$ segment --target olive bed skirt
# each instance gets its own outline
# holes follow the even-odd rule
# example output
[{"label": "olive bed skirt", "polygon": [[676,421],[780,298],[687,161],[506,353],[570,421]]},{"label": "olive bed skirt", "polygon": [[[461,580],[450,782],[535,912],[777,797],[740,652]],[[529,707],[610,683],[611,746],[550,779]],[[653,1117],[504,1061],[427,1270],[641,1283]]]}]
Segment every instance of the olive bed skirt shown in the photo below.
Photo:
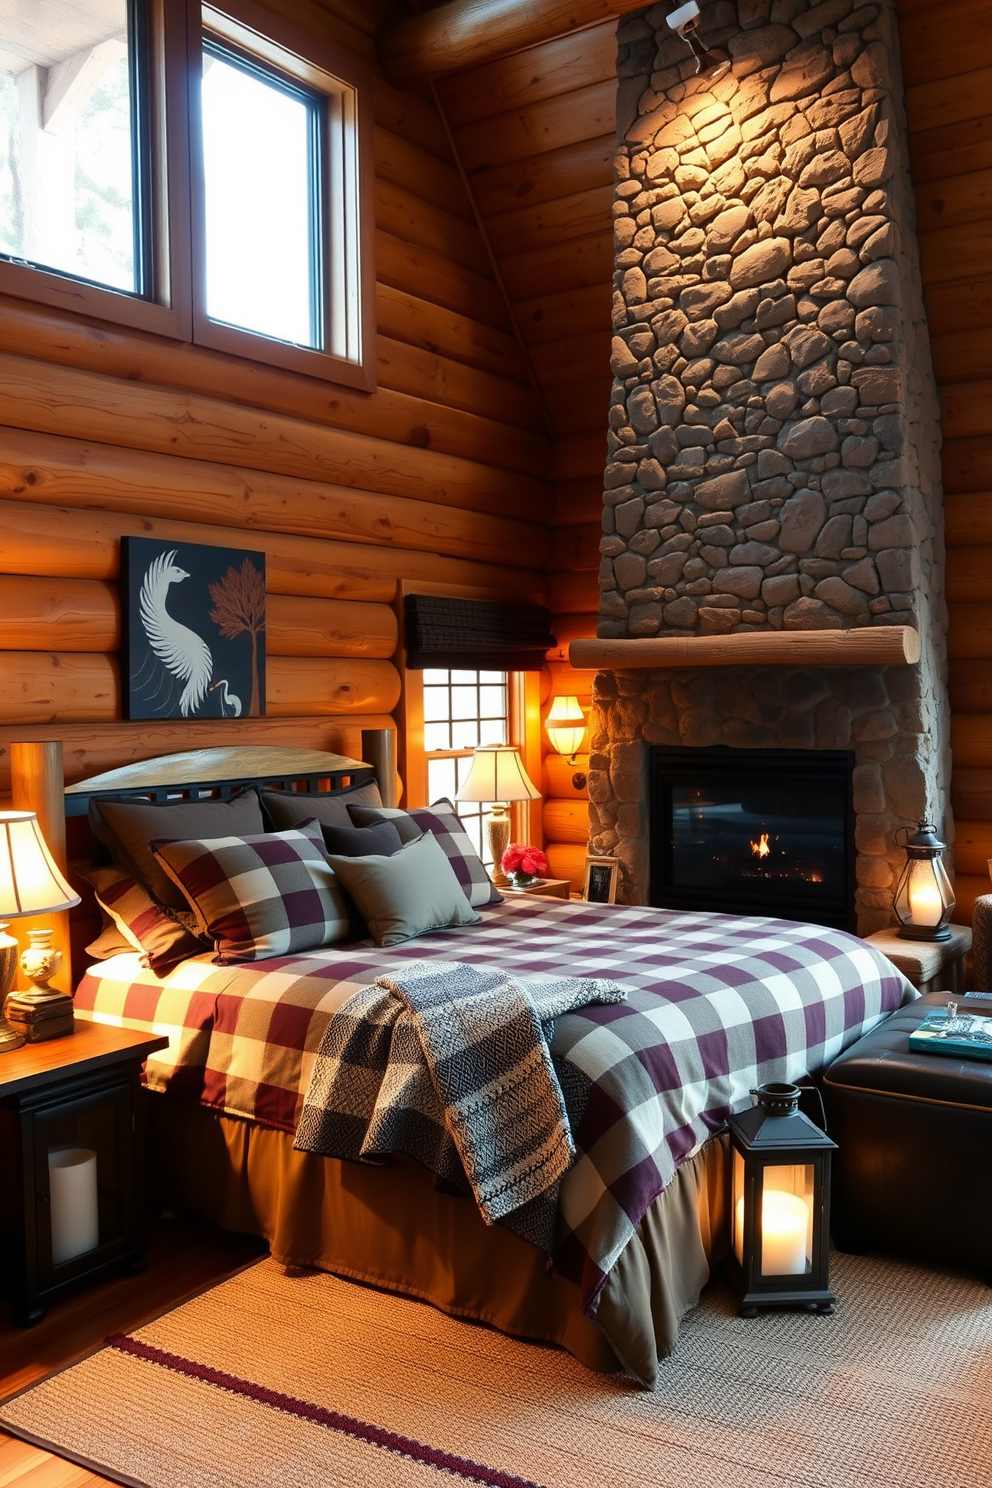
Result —
[{"label": "olive bed skirt", "polygon": [[549,1271],[546,1256],[507,1230],[486,1225],[471,1200],[436,1191],[431,1174],[406,1160],[382,1169],[294,1152],[292,1135],[212,1112],[192,1102],[150,1093],[146,1096],[152,1169],[163,1201],[195,1211],[226,1229],[263,1235],[280,1263],[321,1269],[428,1302],[450,1314],[488,1324],[511,1335],[561,1345],[592,1370],[627,1370],[648,1387],[656,1385],[659,1363],[676,1345],[680,1319],[696,1302],[712,1268],[727,1251],[727,1137],[716,1137],[680,1169],[667,1190],[654,1202],[608,1278],[599,1301],[597,1325],[582,1314],[575,1284]]}]

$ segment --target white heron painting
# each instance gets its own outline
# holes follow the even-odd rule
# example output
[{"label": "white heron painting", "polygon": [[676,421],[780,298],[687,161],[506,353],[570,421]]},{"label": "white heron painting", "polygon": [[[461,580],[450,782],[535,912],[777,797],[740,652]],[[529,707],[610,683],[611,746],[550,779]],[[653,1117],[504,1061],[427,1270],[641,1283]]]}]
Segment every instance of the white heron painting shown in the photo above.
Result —
[{"label": "white heron painting", "polygon": [[123,538],[122,543],[122,574],[126,594],[127,708],[130,719],[203,718],[232,718],[265,714],[265,555],[247,551],[141,538]]}]

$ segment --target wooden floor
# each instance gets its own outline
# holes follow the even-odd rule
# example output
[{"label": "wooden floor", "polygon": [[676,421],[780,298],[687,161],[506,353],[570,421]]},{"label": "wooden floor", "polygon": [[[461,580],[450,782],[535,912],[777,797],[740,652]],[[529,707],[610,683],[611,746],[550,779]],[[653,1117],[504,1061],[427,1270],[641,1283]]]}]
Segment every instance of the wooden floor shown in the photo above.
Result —
[{"label": "wooden floor", "polygon": [[[98,1285],[83,1286],[54,1305],[39,1326],[25,1330],[12,1326],[9,1308],[0,1303],[0,1399],[92,1349],[113,1331],[127,1331],[230,1273],[265,1251],[264,1243],[252,1237],[226,1234],[198,1220],[169,1218],[159,1220],[149,1240],[149,1267],[142,1276],[111,1278]],[[106,1483],[106,1479],[0,1432],[0,1488],[73,1488]]]}]

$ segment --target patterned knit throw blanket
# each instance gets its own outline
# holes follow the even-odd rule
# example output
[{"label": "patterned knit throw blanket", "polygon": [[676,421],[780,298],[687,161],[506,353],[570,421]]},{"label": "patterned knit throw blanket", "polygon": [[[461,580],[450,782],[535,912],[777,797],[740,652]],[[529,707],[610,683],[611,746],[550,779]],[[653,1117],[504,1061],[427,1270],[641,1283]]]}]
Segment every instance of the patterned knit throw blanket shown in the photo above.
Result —
[{"label": "patterned knit throw blanket", "polygon": [[466,1177],[484,1218],[490,1225],[537,1199],[559,1181],[576,1154],[564,1098],[548,1048],[555,1017],[591,1003],[624,1002],[627,992],[609,980],[569,978],[550,980],[515,978],[454,962],[419,962],[358,992],[331,1019],[317,1055],[294,1144],[298,1150],[368,1162],[386,1162],[397,1151],[414,1157],[458,1190]]}]

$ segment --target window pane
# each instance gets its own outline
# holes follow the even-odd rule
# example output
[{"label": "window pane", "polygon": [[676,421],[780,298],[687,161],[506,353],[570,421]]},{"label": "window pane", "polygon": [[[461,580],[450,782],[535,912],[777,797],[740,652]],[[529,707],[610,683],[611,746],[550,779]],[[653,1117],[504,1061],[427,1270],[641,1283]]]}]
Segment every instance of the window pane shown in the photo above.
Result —
[{"label": "window pane", "polygon": [[428,801],[433,802],[443,796],[453,800],[456,789],[456,760],[449,758],[428,761]]},{"label": "window pane", "polygon": [[205,198],[207,312],[210,318],[296,344],[320,347],[315,222],[320,210],[314,191],[316,102],[228,54],[203,49],[202,114]]},{"label": "window pane", "polygon": [[459,749],[475,748],[479,742],[479,732],[477,720],[472,719],[467,721],[454,722],[451,726],[452,748]]},{"label": "window pane", "polygon": [[424,746],[425,752],[450,749],[450,725],[446,722],[425,723],[424,732]]},{"label": "window pane", "polygon": [[448,689],[436,687],[425,687],[423,695],[424,701],[424,720],[429,721],[446,720],[449,715],[450,703]]},{"label": "window pane", "polygon": [[476,719],[478,715],[478,693],[476,687],[456,686],[451,689],[452,696],[451,713],[452,719]]},{"label": "window pane", "polygon": [[140,267],[135,253],[136,217],[133,191],[137,137],[132,105],[127,0],[35,0],[34,4],[0,6],[0,253],[123,291],[141,292]]},{"label": "window pane", "polygon": [[481,686],[480,691],[480,717],[487,719],[495,718],[500,719],[504,717],[506,712],[505,689],[501,687],[489,686]]}]

